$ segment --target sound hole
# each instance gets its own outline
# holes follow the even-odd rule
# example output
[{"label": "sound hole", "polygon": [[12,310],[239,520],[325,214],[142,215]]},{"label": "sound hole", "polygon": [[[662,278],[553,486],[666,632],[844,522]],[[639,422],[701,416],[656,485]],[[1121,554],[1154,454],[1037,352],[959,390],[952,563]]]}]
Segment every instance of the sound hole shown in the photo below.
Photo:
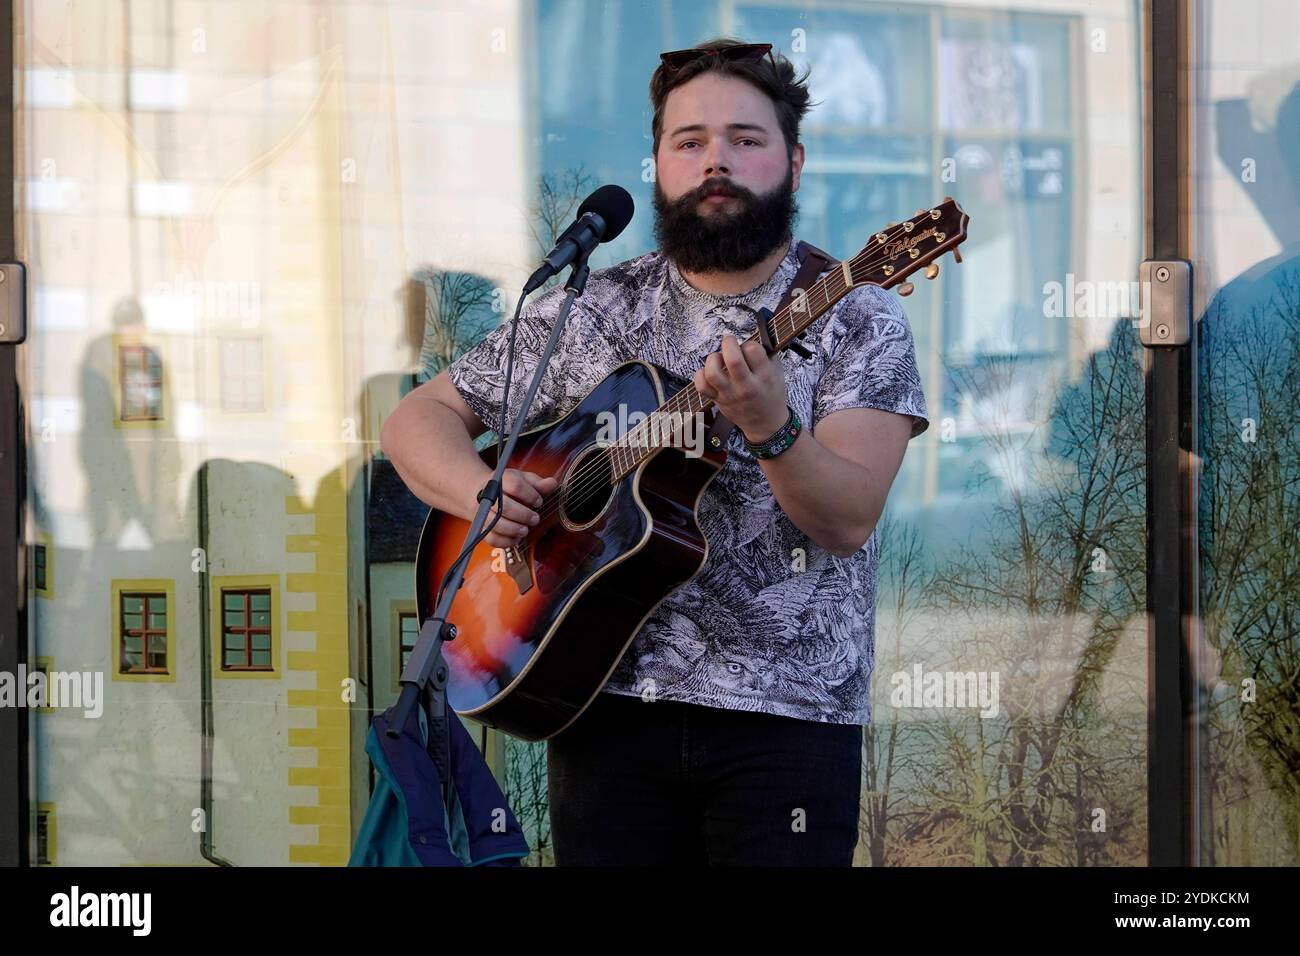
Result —
[{"label": "sound hole", "polygon": [[582,526],[596,519],[604,510],[612,495],[612,473],[611,464],[604,448],[596,447],[583,453],[570,470],[561,493],[561,507],[566,520],[575,525]]}]

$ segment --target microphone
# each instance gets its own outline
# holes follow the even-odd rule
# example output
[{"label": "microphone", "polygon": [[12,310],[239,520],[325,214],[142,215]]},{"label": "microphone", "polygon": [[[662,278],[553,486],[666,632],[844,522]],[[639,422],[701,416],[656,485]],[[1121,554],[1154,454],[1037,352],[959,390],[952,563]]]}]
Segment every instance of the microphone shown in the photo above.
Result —
[{"label": "microphone", "polygon": [[561,234],[552,250],[523,287],[523,295],[531,294],[549,278],[576,259],[587,256],[597,244],[615,239],[632,219],[634,204],[631,196],[624,188],[614,185],[604,185],[590,194],[579,207],[577,220]]}]

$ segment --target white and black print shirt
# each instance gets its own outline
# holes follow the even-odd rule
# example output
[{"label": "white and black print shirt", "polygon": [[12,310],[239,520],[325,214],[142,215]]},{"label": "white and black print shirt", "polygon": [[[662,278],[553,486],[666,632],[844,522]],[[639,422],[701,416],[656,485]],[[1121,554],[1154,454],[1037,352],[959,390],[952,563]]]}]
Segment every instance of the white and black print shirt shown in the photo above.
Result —
[{"label": "white and black print shirt", "polygon": [[[699,502],[699,522],[710,546],[700,574],[668,596],[646,620],[604,690],[638,696],[650,688],[657,698],[834,723],[870,722],[869,677],[873,662],[878,541],[875,532],[854,555],[841,559],[818,545],[787,518],[755,459],[744,448],[742,432],[733,430],[726,466],[709,484]],[[578,404],[612,369],[632,358],[647,360],[678,377],[666,383],[667,395],[687,384],[728,332],[743,341],[753,333],[758,308],[775,308],[797,272],[797,240],[792,240],[786,256],[769,280],[744,294],[712,296],[690,287],[672,262],[656,250],[591,273],[584,294],[576,300],[526,422],[526,429],[558,419]],[[856,287],[811,326],[802,339],[815,356],[808,360],[787,349],[783,356],[788,400],[812,434],[823,417],[845,408],[870,407],[913,417],[912,438],[929,426],[911,329],[897,297],[877,286]],[[510,325],[508,320],[447,368],[452,384],[488,428],[497,430]],[[514,420],[566,290],[558,285],[527,305],[520,315],[508,414]]]}]

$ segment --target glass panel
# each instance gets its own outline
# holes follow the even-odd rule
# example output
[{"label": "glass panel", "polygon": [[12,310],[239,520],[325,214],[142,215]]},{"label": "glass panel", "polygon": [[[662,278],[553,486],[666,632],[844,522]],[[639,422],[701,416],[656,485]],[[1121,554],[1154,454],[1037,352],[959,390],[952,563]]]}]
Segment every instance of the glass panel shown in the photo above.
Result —
[{"label": "glass panel", "polygon": [[[723,34],[770,41],[811,79],[795,234],[838,257],[852,257],[876,230],[950,194],[973,216],[961,266],[945,256],[939,276],[903,300],[931,427],[911,441],[868,555],[880,578],[833,602],[874,623],[827,685],[870,688],[864,772],[891,789],[864,789],[858,864],[1102,865],[1145,861],[1145,666],[1142,376],[1129,307],[1106,290],[1133,277],[1143,249],[1138,5],[1129,0],[989,0],[983,3],[547,1],[499,5],[407,3],[276,4],[273,31],[260,5],[144,0],[76,6],[76,43],[68,43],[67,7],[22,0],[17,69],[18,252],[28,269],[34,323],[21,353],[31,434],[30,481],[34,535],[50,542],[55,596],[29,595],[36,653],[71,662],[102,658],[115,619],[140,627],[147,612],[138,596],[111,605],[116,581],[171,581],[172,601],[157,612],[174,633],[170,680],[116,685],[92,736],[36,713],[37,801],[77,806],[90,778],[102,806],[144,806],[188,820],[195,793],[212,791],[208,832],[222,833],[218,855],[237,865],[344,864],[368,801],[367,714],[388,708],[421,619],[411,614],[417,540],[427,512],[379,449],[380,426],[406,393],[473,347],[512,314],[522,282],[597,184],[619,183],[639,209],[626,231],[591,256],[595,270],[656,250],[649,80],[659,53]],[[63,865],[204,863],[188,829],[136,831],[138,820],[71,813],[59,819],[55,857]],[[465,719],[525,827],[535,865],[552,861],[544,744],[527,744]],[[202,661],[244,666],[243,640],[222,629],[284,607],[284,669],[250,680],[205,678]],[[894,693],[918,676],[974,674],[1001,695],[989,711],[906,704]],[[339,780],[303,787],[296,768],[323,765],[316,748],[352,755]],[[198,788],[191,773],[210,705],[216,787]],[[337,687],[351,676],[359,693],[340,722],[336,704],[292,689]],[[707,642],[684,615],[675,660],[698,664]],[[705,661],[662,694],[735,678]],[[295,827],[300,805],[347,826]],[[252,636],[253,664],[271,667],[270,636]],[[240,581],[276,582],[246,610]],[[106,755],[139,763],[142,773],[109,774]],[[753,530],[775,553],[796,545]],[[850,567],[821,550],[820,570]],[[761,602],[735,616],[771,615]],[[743,648],[771,663],[771,646]],[[251,787],[267,814],[247,808]],[[139,638],[124,653],[141,665]]]},{"label": "glass panel", "polygon": [[1063,65],[1069,63],[1070,18],[1030,16],[1011,16],[991,23],[978,18],[945,18],[939,48],[940,76],[940,124],[946,128],[968,130],[1008,130],[1069,132],[1071,128],[1071,80]]},{"label": "glass panel", "polygon": [[1228,866],[1295,866],[1300,860],[1300,734],[1297,730],[1300,690],[1295,678],[1300,636],[1300,579],[1295,572],[1296,530],[1300,522],[1300,266],[1300,6],[1278,0],[1244,0],[1236,4],[1196,4],[1194,245],[1198,361],[1196,402],[1199,448],[1200,632],[1196,647],[1200,760],[1198,779],[1201,865]]},{"label": "glass panel", "polygon": [[[802,72],[811,67],[814,108],[805,119],[800,235],[841,257],[859,250],[869,232],[951,193],[973,217],[961,267],[944,260],[936,283],[921,282],[905,301],[933,427],[910,443],[880,528],[871,719],[865,755],[868,779],[893,781],[888,793],[865,793],[858,862],[872,864],[1102,865],[1146,862],[1145,834],[1141,825],[1114,830],[1101,842],[1091,830],[1104,794],[1123,795],[1102,808],[1112,821],[1145,819],[1145,574],[1143,383],[1131,283],[1143,251],[1137,7],[1130,4],[1019,3],[1007,11],[918,4],[767,5],[739,3],[693,34],[670,33],[672,48],[718,33],[774,40]],[[611,4],[581,22],[559,1],[540,4],[543,18],[574,44],[599,49],[630,28],[652,35],[672,21],[633,3]],[[1001,702],[988,719],[898,693],[934,676],[968,675],[1000,687]],[[557,181],[585,155],[610,155],[595,124],[560,117],[558,105],[545,124],[564,133],[543,141],[542,165]],[[645,66],[626,56],[599,75],[601,91],[628,89],[653,66],[653,49]],[[510,740],[509,764],[521,780],[544,761],[537,748]],[[540,76],[575,76],[560,42],[542,48]],[[909,816],[945,822],[934,842],[906,839],[903,820]],[[649,230],[649,215],[628,228]]]}]

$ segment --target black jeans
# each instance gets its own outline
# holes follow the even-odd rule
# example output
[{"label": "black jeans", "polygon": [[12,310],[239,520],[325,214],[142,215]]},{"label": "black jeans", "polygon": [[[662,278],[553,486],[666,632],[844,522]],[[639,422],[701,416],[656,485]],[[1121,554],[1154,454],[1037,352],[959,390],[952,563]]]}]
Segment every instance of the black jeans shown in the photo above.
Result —
[{"label": "black jeans", "polygon": [[555,865],[849,866],[857,839],[861,774],[862,726],[854,724],[832,724],[662,700],[646,703],[639,698],[602,691],[577,720],[548,741],[548,792]]}]

